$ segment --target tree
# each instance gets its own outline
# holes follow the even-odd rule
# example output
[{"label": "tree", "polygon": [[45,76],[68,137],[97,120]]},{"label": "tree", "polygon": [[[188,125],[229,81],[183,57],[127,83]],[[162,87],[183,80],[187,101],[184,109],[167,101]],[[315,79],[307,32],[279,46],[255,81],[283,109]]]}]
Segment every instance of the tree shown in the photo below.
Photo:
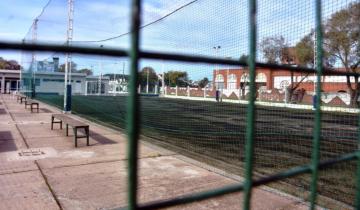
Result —
[{"label": "tree", "polygon": [[242,54],[239,59],[240,62],[247,63],[249,58],[249,56],[245,54]]},{"label": "tree", "polygon": [[[76,71],[77,67],[77,64],[75,62],[71,61],[71,72],[76,72],[77,70]],[[65,63],[63,64],[61,64],[58,70],[58,72],[65,72]],[[70,64],[69,62],[68,65]]]},{"label": "tree", "polygon": [[[309,65],[312,60],[311,55],[313,56],[313,48],[311,42],[311,35],[307,35],[297,43],[295,47],[289,47],[284,37],[282,36],[265,37],[260,44],[260,47],[267,62],[270,63],[277,64],[281,63],[282,64],[292,65],[294,64]],[[286,102],[290,101],[294,93],[299,87],[302,82],[308,77],[309,73],[305,74],[300,81],[295,84],[294,79],[294,73],[290,72],[291,76],[290,77],[291,83],[290,81],[290,86],[286,87],[286,91],[288,91]],[[301,58],[301,62],[299,63],[298,53],[300,53]]]},{"label": "tree", "polygon": [[[360,48],[359,44],[360,36],[360,3],[351,3],[348,7],[339,11],[334,13],[326,22],[324,29],[324,47],[328,54],[331,59],[340,61],[347,72],[352,73],[360,73]],[[354,85],[351,84],[350,76],[346,76],[347,84],[348,89],[351,97],[350,104],[352,106],[359,106],[358,100],[360,92],[359,77],[354,75]]]},{"label": "tree", "polygon": [[307,35],[306,35],[295,45],[296,63],[299,66],[310,67],[314,67],[314,39],[313,41],[314,32],[312,32]]},{"label": "tree", "polygon": [[174,86],[185,87],[189,85],[190,84],[187,72],[181,71],[170,71],[166,73],[165,74],[165,84],[168,86]]},{"label": "tree", "polygon": [[0,59],[0,69],[15,70],[20,70],[21,66],[19,65],[17,61],[13,60],[9,60],[3,59],[1,56]]},{"label": "tree", "polygon": [[83,69],[78,70],[75,72],[80,73],[85,73],[87,76],[92,75],[93,75],[93,71],[91,69],[85,68]]},{"label": "tree", "polygon": [[260,49],[262,50],[264,58],[266,59],[266,62],[276,64],[276,63],[280,63],[283,59],[284,51],[284,49],[288,47],[288,45],[285,41],[285,38],[282,36],[274,36],[270,37],[266,37],[261,41],[260,45]]},{"label": "tree", "polygon": [[154,87],[158,82],[158,77],[155,71],[152,67],[145,67],[140,71],[139,76],[139,83],[142,87],[146,87],[147,83],[149,85],[149,89],[151,89],[151,87]]},{"label": "tree", "polygon": [[199,87],[203,88],[207,86],[209,83],[209,79],[206,77],[202,78],[204,79],[198,81],[198,83]]}]

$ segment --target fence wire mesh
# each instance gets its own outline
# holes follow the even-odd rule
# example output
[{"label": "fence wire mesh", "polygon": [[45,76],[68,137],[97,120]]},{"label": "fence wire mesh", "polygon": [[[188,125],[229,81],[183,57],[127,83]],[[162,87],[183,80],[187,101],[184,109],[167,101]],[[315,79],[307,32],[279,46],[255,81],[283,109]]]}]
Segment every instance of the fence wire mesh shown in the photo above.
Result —
[{"label": "fence wire mesh", "polygon": [[[140,63],[138,89],[141,105],[141,132],[143,140],[166,148],[199,161],[203,167],[217,167],[229,174],[244,176],[246,115],[249,91],[249,69],[245,66],[235,66],[199,64],[142,59]],[[322,120],[320,156],[322,161],[356,151],[358,134],[358,78],[352,77],[324,75],[321,84],[316,83],[316,74],[305,72],[291,72],[287,69],[257,68],[256,81],[256,120],[254,146],[254,177],[262,177],[309,163],[311,158],[314,122],[314,105],[315,86],[321,85]],[[247,62],[249,42],[248,1],[178,0],[169,2],[163,1],[144,1],[143,7],[140,48],[143,50],[231,59]],[[316,55],[315,8],[313,1],[285,1],[259,0],[257,18],[258,25],[257,62],[314,68]],[[126,126],[126,103],[128,98],[129,64],[128,59],[102,56],[88,56],[73,54],[72,59],[72,112],[114,128],[123,130]],[[113,47],[129,48],[130,0],[115,4],[111,1],[93,2],[75,1],[73,45],[95,46],[100,48]],[[322,1],[326,68],[339,72],[358,72],[359,58],[359,0],[343,0],[339,1]],[[63,108],[65,57],[64,53],[23,53],[22,90],[36,98],[59,108]],[[326,207],[343,209],[354,205],[356,163],[348,162],[322,171],[318,182],[319,204]],[[50,0],[24,37],[24,43],[55,43],[66,44],[68,11],[66,1]],[[307,200],[310,187],[310,176],[302,175],[275,183],[270,186]],[[171,198],[185,192],[176,192],[166,195],[159,195],[159,198]],[[348,48],[342,51],[334,48],[334,42]],[[338,31],[334,30],[344,25],[348,26]]]}]

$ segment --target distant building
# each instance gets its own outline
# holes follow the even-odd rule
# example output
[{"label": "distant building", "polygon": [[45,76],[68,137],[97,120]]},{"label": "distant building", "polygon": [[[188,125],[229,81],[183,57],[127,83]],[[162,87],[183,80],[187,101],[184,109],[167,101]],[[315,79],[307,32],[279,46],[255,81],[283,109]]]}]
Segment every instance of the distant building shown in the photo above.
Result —
[{"label": "distant building", "polygon": [[[50,94],[54,94],[63,95],[64,91],[64,72],[43,72],[39,71],[34,74],[29,75],[29,73],[23,72],[22,77],[22,91],[31,91],[30,87],[33,82],[35,85],[35,89],[36,93]],[[72,73],[72,93],[77,95],[100,94],[109,94],[109,84],[110,78],[107,76],[88,76],[84,73]],[[20,70],[0,70],[0,93],[10,93],[13,91],[20,91]]]},{"label": "distant building", "polygon": [[109,83],[109,93],[112,94],[118,94],[127,93],[128,91],[128,81],[126,79],[122,78],[115,80],[110,80]]},{"label": "distant building", "polygon": [[20,79],[19,81],[20,75],[20,70],[16,70],[0,69],[0,93],[9,93],[12,91],[14,91],[19,90],[20,84]]},{"label": "distant building", "polygon": [[54,56],[52,61],[46,61],[48,60],[42,61],[37,61],[37,65],[36,68],[38,72],[55,72],[59,70],[59,58]]}]

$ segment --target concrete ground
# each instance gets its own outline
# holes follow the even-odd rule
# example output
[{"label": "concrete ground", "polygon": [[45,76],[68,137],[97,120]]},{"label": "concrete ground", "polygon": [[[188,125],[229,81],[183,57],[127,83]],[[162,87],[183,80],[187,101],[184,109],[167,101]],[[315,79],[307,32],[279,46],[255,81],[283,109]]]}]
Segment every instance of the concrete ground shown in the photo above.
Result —
[{"label": "concrete ground", "polygon": [[[90,124],[90,146],[86,146],[84,138],[79,140],[79,147],[75,148],[72,134],[68,137],[55,125],[56,130],[50,130],[50,113],[59,113],[59,110],[40,102],[40,113],[32,113],[24,108],[24,104],[17,103],[15,98],[9,95],[0,95],[0,209],[108,209],[126,206],[127,185],[126,138],[124,134],[74,116],[72,116]],[[182,160],[174,153],[147,144],[141,143],[139,159],[140,164],[139,177],[139,202],[145,202],[170,198],[193,192],[200,192],[236,182],[235,181]],[[252,202],[252,209],[266,210],[273,209],[308,209],[307,205],[292,197],[282,195],[259,188],[254,190]],[[235,193],[228,195],[196,203],[170,208],[175,209],[241,209],[242,203],[242,193]]]}]

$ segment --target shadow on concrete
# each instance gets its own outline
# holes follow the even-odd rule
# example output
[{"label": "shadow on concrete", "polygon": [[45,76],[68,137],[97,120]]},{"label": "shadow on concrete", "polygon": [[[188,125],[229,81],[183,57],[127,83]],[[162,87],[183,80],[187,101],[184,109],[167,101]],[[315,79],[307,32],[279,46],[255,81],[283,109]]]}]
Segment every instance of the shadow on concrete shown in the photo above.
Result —
[{"label": "shadow on concrete", "polygon": [[1,108],[0,109],[0,114],[7,114],[6,110]]},{"label": "shadow on concrete", "polygon": [[14,140],[12,135],[10,131],[0,131],[0,152],[4,152],[15,151],[17,150],[17,147]]},{"label": "shadow on concrete", "polygon": [[52,113],[52,111],[46,108],[39,108],[39,112],[42,113]]},{"label": "shadow on concrete", "polygon": [[92,131],[91,130],[90,135],[91,139],[97,141],[96,145],[97,144],[114,144],[119,143],[115,141],[110,139],[103,135]]}]

